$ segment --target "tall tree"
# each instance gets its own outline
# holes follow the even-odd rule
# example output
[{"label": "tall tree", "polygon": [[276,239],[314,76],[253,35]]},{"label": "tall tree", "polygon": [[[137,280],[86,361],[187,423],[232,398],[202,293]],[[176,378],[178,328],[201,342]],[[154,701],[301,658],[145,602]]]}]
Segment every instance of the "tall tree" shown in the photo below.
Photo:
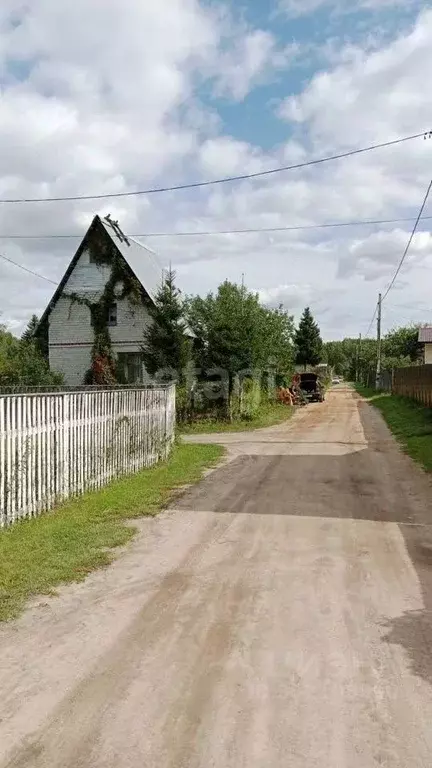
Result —
[{"label": "tall tree", "polygon": [[[247,381],[259,391],[262,384],[271,386],[273,381],[278,384],[291,378],[293,366],[293,339],[294,329],[293,318],[282,307],[271,309],[261,305],[257,293],[249,292],[245,287],[226,281],[219,286],[216,294],[210,293],[204,298],[197,296],[189,299],[188,304],[189,323],[196,336],[194,346],[194,361],[202,372],[201,376],[207,383],[203,389],[204,397],[214,401],[214,405],[225,408],[230,418],[238,403],[234,395],[236,386],[241,384],[239,391],[240,400],[248,387]],[[250,380],[251,373],[256,381],[252,384]]]},{"label": "tall tree", "polygon": [[262,307],[263,319],[261,326],[260,344],[262,363],[264,369],[271,361],[278,385],[287,386],[291,381],[294,365],[295,352],[294,347],[294,318],[280,305],[277,309]]},{"label": "tall tree", "polygon": [[23,341],[30,341],[34,339],[34,336],[38,326],[39,320],[36,314],[33,314],[28,323],[21,337]]},{"label": "tall tree", "polygon": [[335,375],[347,377],[347,355],[342,341],[330,341],[323,344],[322,360],[327,363]]},{"label": "tall tree", "polygon": [[254,361],[254,350],[256,346],[256,330],[258,326],[257,318],[259,310],[259,304],[257,296],[247,293],[245,288],[226,281],[220,285],[216,294],[209,293],[204,299],[198,296],[189,300],[188,314],[190,324],[196,336],[194,357],[198,367],[205,371],[207,376],[213,376],[209,372],[215,369],[221,369],[220,377],[214,370],[214,376],[221,379],[220,386],[217,390],[229,409],[236,374],[242,370],[252,368]]},{"label": "tall tree", "polygon": [[153,376],[157,373],[162,380],[176,379],[183,382],[184,373],[191,358],[191,342],[184,316],[184,303],[179,290],[175,284],[175,273],[171,268],[167,273],[155,297],[155,302],[149,308],[149,313],[152,321],[144,335],[144,343],[142,349],[145,367],[148,373]]},{"label": "tall tree", "polygon": [[295,336],[296,354],[296,360],[297,364],[302,365],[306,368],[309,365],[317,365],[321,360],[323,344],[320,334],[320,330],[311,313],[309,307],[306,307],[303,313]]},{"label": "tall tree", "polygon": [[188,315],[190,324],[196,336],[196,363],[206,369],[216,367],[223,368],[231,377],[245,369],[257,369],[266,370],[270,362],[278,373],[290,373],[293,360],[293,319],[282,307],[271,309],[260,305],[258,294],[249,291],[244,287],[226,281],[220,285],[216,294],[209,293],[206,298],[198,297],[190,298],[188,304]]},{"label": "tall tree", "polygon": [[385,357],[392,358],[407,358],[411,363],[417,361],[419,349],[418,341],[419,325],[410,325],[389,331],[385,336],[383,340],[383,350]]},{"label": "tall tree", "polygon": [[33,314],[30,319],[20,339],[25,343],[32,342],[47,362],[49,357],[48,352],[48,322],[46,318],[42,324],[36,314]]}]

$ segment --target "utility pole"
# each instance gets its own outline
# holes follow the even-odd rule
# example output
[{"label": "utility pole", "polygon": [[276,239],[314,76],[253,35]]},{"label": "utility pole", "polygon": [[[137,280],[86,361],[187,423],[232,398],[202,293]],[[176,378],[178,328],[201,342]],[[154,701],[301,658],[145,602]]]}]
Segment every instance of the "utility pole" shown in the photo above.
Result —
[{"label": "utility pole", "polygon": [[378,299],[377,324],[377,357],[376,380],[376,389],[379,389],[380,384],[381,364],[381,314],[382,296],[379,292]]},{"label": "utility pole", "polygon": [[245,288],[245,275],[246,274],[242,273],[241,280],[241,314],[243,318],[244,310]]},{"label": "utility pole", "polygon": [[359,336],[357,348],[356,365],[356,382],[359,382],[360,370],[361,347],[362,336],[360,332]]}]

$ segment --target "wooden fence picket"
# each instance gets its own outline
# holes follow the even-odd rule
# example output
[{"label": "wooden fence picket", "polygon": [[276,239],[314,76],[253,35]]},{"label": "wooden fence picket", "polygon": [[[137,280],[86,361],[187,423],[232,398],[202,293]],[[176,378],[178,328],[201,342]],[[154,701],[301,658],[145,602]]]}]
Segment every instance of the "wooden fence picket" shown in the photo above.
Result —
[{"label": "wooden fence picket", "polygon": [[50,509],[58,502],[102,486],[113,479],[149,466],[166,457],[174,439],[175,421],[175,386],[146,388],[45,393],[8,394],[0,395],[0,528],[9,525],[17,520],[38,515],[42,511]]}]

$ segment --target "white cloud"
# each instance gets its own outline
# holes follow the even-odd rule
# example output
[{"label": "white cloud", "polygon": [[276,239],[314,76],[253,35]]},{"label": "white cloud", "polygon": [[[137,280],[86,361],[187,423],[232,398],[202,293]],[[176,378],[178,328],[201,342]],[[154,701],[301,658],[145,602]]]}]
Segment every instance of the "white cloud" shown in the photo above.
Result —
[{"label": "white cloud", "polygon": [[[400,229],[394,229],[390,231],[372,234],[361,240],[355,240],[346,246],[346,251],[339,261],[338,277],[347,277],[360,271],[366,280],[374,280],[378,278],[385,278],[394,272],[401,259],[410,235],[408,231]],[[425,259],[432,256],[432,235],[428,232],[419,232],[414,237],[410,249],[404,262],[404,275],[415,266],[423,263]]]},{"label": "white cloud", "polygon": [[[163,184],[253,172],[430,128],[426,85],[432,74],[432,12],[425,12],[397,39],[372,51],[346,45],[293,98],[287,94],[280,111],[294,138],[268,150],[231,136],[217,115],[217,102],[210,107],[200,101],[199,85],[235,100],[290,61],[292,51],[268,33],[239,26],[239,38],[227,30],[227,14],[194,0],[161,0],[157,4],[128,0],[76,0],[72,5],[41,0],[18,14],[15,1],[0,8],[0,135],[1,159],[0,198],[114,192]],[[128,232],[272,227],[416,215],[426,187],[432,142],[419,141],[314,168],[187,192],[112,200],[0,207],[0,233],[82,233],[95,212],[114,214]],[[406,244],[409,223],[387,227],[149,240],[165,264],[172,261],[183,288],[189,293],[214,289],[222,279],[242,280],[272,303],[282,302],[297,314],[309,303],[328,337],[359,333],[370,320],[377,292],[387,284]],[[54,288],[0,260],[0,308],[3,318],[18,328],[33,311],[42,311]],[[53,279],[58,279],[73,253],[77,241],[0,241],[0,252]],[[430,233],[420,233],[402,271],[393,300],[412,307],[429,306]]]},{"label": "white cloud", "polygon": [[354,13],[360,10],[367,10],[375,12],[396,7],[401,7],[405,8],[419,4],[418,0],[355,0],[354,2],[351,0],[279,0],[278,7],[280,11],[291,17],[307,16],[320,9],[323,8],[340,13]]},{"label": "white cloud", "polygon": [[426,130],[430,125],[430,110],[424,95],[423,84],[432,78],[431,40],[432,36],[432,11],[426,11],[419,18],[414,28],[379,50],[368,53],[358,47],[350,46],[340,51],[340,56],[333,69],[317,73],[300,95],[288,97],[279,108],[279,115],[291,121],[308,126],[313,136],[327,146],[334,146],[335,141],[342,145],[352,146],[354,138],[361,137],[363,145],[380,136],[395,137],[409,131],[414,127]]},{"label": "white cloud", "polygon": [[208,178],[218,178],[225,176],[246,174],[259,172],[265,170],[272,161],[272,157],[266,157],[262,150],[252,147],[248,143],[237,140],[232,137],[226,136],[216,136],[206,140],[200,145],[198,159],[203,175]]},{"label": "white cloud", "polygon": [[276,71],[284,68],[295,59],[299,52],[299,47],[295,42],[283,48],[278,48],[275,38],[271,33],[261,30],[254,30],[238,40],[228,53],[222,53],[217,63],[218,74],[216,84],[216,94],[231,96],[233,100],[239,101],[243,100],[253,85],[263,82]]}]

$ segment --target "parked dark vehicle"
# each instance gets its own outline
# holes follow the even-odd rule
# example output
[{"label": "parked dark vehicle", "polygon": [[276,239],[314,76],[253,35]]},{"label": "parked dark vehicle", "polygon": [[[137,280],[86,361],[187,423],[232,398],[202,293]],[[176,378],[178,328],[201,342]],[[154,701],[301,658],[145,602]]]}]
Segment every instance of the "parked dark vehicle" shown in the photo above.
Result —
[{"label": "parked dark vehicle", "polygon": [[316,373],[308,372],[300,374],[300,388],[309,402],[323,402],[325,398],[325,394],[323,385]]}]

